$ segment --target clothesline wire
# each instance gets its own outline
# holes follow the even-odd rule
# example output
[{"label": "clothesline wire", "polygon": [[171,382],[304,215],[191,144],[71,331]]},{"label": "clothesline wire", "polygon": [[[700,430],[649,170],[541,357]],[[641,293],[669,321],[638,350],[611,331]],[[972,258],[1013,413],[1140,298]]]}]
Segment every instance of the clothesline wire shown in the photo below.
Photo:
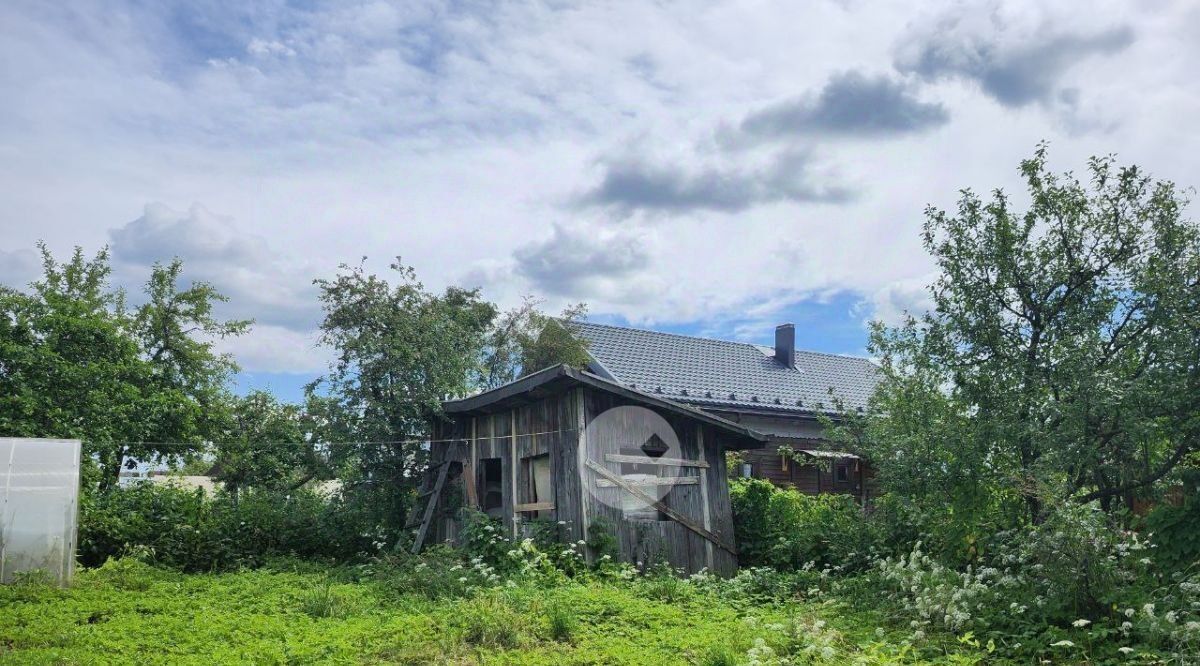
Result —
[{"label": "clothesline wire", "polygon": [[[149,446],[158,449],[178,447],[192,449],[209,446],[220,446],[226,444],[246,444],[252,446],[288,446],[302,444],[306,445],[337,446],[377,445],[382,446],[412,444],[433,444],[454,442],[469,443],[473,438],[471,436],[453,438],[437,439],[419,438],[396,440],[353,441],[331,442],[320,441],[310,442],[255,442],[251,443],[235,442],[200,442],[196,443],[180,442],[120,441],[112,442],[90,442],[84,439],[85,443],[114,444],[126,446]],[[515,437],[529,437],[546,436],[578,431],[578,428],[566,428],[556,430],[527,433],[516,433]],[[513,438],[514,434],[494,435],[477,435],[473,439],[477,441],[505,440]]]}]

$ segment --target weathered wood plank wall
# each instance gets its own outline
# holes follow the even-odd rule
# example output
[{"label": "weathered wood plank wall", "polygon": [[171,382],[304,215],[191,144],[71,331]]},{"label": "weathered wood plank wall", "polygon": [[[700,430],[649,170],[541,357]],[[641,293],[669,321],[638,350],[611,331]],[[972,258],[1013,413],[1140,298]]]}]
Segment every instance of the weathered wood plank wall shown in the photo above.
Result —
[{"label": "weathered wood plank wall", "polygon": [[[643,442],[606,441],[603,435],[582,436],[587,424],[609,408],[627,404],[645,406],[636,402],[586,387],[576,388],[492,414],[451,417],[437,426],[435,439],[461,438],[465,445],[456,448],[464,473],[454,482],[465,506],[473,503],[467,485],[480,483],[485,458],[501,460],[502,484],[502,512],[510,534],[527,534],[513,520],[517,505],[529,503],[530,474],[521,461],[539,455],[548,454],[553,490],[553,509],[539,510],[537,518],[566,523],[559,528],[560,539],[572,542],[588,539],[591,526],[603,523],[616,539],[620,559],[647,567],[662,563],[689,573],[705,569],[727,576],[736,570],[736,556],[674,520],[627,519],[622,508],[622,488],[597,486],[595,473],[582,467],[585,460],[593,460],[620,476],[622,462],[606,460],[606,455],[621,455],[622,449],[637,448]],[[662,415],[676,432],[681,448],[678,458],[701,462],[704,466],[666,466],[672,475],[697,479],[693,484],[673,486],[663,502],[730,545],[734,540],[722,436],[716,428],[676,414],[663,411]],[[454,540],[461,527],[459,516],[446,511],[431,541]],[[433,457],[443,459],[452,449],[443,446]],[[481,493],[475,493],[475,503],[482,500]]]}]

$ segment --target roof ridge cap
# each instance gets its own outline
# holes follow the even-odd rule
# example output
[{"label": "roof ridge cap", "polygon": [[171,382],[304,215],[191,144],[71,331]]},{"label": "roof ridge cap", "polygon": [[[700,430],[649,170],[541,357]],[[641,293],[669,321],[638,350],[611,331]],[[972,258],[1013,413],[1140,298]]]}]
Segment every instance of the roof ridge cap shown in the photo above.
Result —
[{"label": "roof ridge cap", "polygon": [[586,321],[575,322],[581,324],[612,329],[631,331],[681,338],[692,340],[697,340],[727,344],[757,347],[755,343],[734,340],[730,340],[701,336],[689,335],[632,326],[623,326]]}]

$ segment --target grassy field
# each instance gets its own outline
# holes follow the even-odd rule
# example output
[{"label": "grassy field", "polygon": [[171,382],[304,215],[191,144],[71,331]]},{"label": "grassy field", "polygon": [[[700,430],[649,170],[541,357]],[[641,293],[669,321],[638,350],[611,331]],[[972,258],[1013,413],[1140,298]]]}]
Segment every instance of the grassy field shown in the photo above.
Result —
[{"label": "grassy field", "polygon": [[216,575],[187,575],[157,570],[128,560],[78,574],[72,589],[61,590],[32,582],[0,588],[0,662],[21,664],[178,663],[635,664],[845,663],[981,663],[982,652],[952,639],[929,641],[917,655],[900,635],[876,629],[874,621],[831,601],[768,603],[718,597],[691,584],[662,579],[514,586],[439,601],[394,590],[373,580],[343,582],[322,572],[285,567]]}]

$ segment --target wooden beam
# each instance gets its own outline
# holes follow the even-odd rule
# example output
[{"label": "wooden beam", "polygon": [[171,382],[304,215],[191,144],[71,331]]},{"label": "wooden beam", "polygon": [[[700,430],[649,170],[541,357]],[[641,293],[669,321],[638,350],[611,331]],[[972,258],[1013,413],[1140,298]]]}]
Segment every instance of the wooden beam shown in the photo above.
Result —
[{"label": "wooden beam", "polygon": [[641,500],[682,525],[725,550],[736,556],[737,552],[733,546],[725,543],[719,536],[693,522],[686,516],[635,487],[627,484],[625,480],[589,458],[586,463],[589,468]]},{"label": "wooden beam", "polygon": [[516,504],[515,509],[518,513],[540,511],[553,510],[556,508],[554,502],[538,502],[534,503]]},{"label": "wooden beam", "polygon": [[517,458],[516,408],[517,407],[513,407],[510,412],[510,475],[511,501],[514,508],[513,512],[510,518],[512,533],[514,538],[519,538],[519,531],[517,519],[518,515],[515,509],[518,500],[517,489],[517,481],[519,462]]},{"label": "wooden beam", "polygon": [[[708,490],[708,468],[707,463],[698,473],[701,480],[700,487],[703,521],[703,526],[707,531],[712,529],[711,511]],[[706,450],[704,438],[704,424],[696,423],[697,443],[699,454],[702,458],[706,455]],[[712,572],[714,564],[714,555],[712,542],[705,542],[705,560],[707,569]]]},{"label": "wooden beam", "polygon": [[618,454],[606,454],[604,459],[608,462],[629,463],[665,466],[705,468],[709,468],[709,463],[701,460],[693,460],[674,458],[654,458],[647,456],[642,456]]},{"label": "wooden beam", "polygon": [[[643,487],[673,486],[694,485],[699,485],[699,477],[661,477],[641,479],[633,479],[626,477],[621,477],[628,486]],[[596,479],[596,487],[603,488],[610,488],[617,487],[617,483],[604,479]]]},{"label": "wooden beam", "polygon": [[[576,472],[578,479],[580,495],[579,500],[579,515],[582,537],[585,543],[589,542],[590,515],[589,510],[589,492],[586,486],[586,477],[584,473],[584,463],[587,458],[586,418],[585,409],[584,388],[576,387],[573,391],[573,400],[575,409],[576,439]],[[591,548],[585,548],[585,556],[588,562],[592,562]]]},{"label": "wooden beam", "polygon": [[468,505],[473,508],[479,508],[480,502],[477,493],[477,471],[476,467],[477,453],[477,430],[476,417],[471,416],[471,438],[464,481],[466,486],[466,493],[468,501]]}]

